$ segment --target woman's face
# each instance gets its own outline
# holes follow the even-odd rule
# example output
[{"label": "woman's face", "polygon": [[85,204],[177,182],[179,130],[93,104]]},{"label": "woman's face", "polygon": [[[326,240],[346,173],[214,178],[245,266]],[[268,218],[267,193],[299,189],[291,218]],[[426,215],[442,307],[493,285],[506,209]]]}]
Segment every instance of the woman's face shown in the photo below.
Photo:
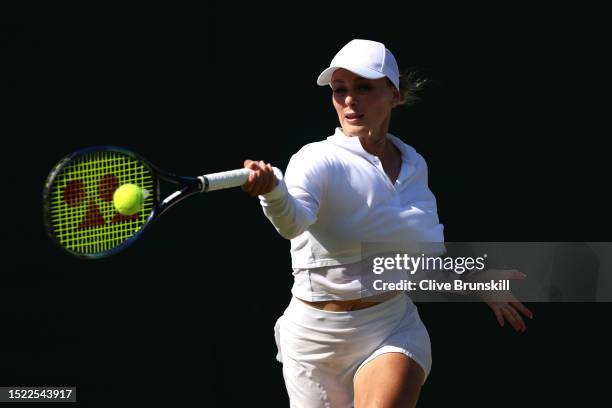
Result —
[{"label": "woman's face", "polygon": [[373,79],[365,79],[345,69],[337,69],[332,75],[333,104],[337,112],[340,124],[345,134],[366,137],[372,134],[383,135],[387,134],[392,109],[400,101],[400,95],[396,88],[389,84],[387,78]]}]

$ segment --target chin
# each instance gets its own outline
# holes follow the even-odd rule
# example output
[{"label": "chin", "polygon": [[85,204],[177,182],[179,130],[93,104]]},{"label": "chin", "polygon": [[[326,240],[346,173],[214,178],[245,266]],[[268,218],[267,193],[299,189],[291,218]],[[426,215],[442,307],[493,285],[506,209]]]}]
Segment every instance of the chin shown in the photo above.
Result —
[{"label": "chin", "polygon": [[350,135],[363,136],[367,136],[368,134],[369,128],[365,126],[361,125],[358,125],[346,124],[343,126],[343,130]]}]

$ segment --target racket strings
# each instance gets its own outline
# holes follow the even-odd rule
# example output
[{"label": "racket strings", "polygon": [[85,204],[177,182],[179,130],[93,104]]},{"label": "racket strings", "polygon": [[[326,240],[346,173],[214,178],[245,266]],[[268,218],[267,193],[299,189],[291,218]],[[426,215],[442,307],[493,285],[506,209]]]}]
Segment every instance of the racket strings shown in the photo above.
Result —
[{"label": "racket strings", "polygon": [[113,194],[118,187],[127,183],[135,184],[152,193],[154,186],[154,178],[149,169],[135,158],[113,151],[97,151],[76,157],[57,174],[53,183],[50,209],[51,227],[60,244],[71,251],[84,254],[99,254],[119,246],[138,231],[147,220],[154,206],[153,194],[146,194],[142,210],[133,216],[123,216],[118,213],[113,204]]}]

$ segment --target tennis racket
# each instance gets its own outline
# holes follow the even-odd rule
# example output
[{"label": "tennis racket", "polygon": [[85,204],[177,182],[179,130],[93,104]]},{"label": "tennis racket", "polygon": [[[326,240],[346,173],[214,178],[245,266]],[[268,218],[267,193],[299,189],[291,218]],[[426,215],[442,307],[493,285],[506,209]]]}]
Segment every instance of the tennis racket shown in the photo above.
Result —
[{"label": "tennis racket", "polygon": [[[240,169],[192,177],[182,177],[163,171],[136,153],[124,148],[109,146],[94,146],[77,151],[62,158],[52,170],[46,180],[43,193],[43,210],[45,227],[51,240],[72,255],[84,259],[98,259],[113,255],[132,245],[154,221],[174,205],[197,193],[213,191],[241,186],[248,180],[251,169]],[[135,184],[142,189],[144,198],[139,212],[128,216],[118,213],[113,203],[114,192],[123,184]],[[161,199],[160,184],[162,180],[179,186],[174,192]],[[283,177],[279,169],[273,168],[278,179]]]}]

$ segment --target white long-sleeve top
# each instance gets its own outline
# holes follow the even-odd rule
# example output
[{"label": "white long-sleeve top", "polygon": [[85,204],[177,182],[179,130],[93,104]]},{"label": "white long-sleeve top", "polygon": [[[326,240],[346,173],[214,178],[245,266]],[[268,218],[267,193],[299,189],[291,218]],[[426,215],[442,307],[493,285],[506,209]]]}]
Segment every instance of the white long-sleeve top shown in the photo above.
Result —
[{"label": "white long-sleeve top", "polygon": [[367,292],[355,266],[367,257],[362,248],[369,243],[393,242],[402,243],[444,242],[443,227],[439,222],[435,198],[428,186],[426,161],[416,150],[391,134],[386,137],[401,151],[402,163],[400,173],[395,183],[391,183],[378,157],[364,150],[358,137],[348,137],[337,127],[335,134],[322,141],[307,144],[291,157],[284,176],[273,191],[259,197],[264,212],[280,234],[291,241],[291,254],[295,280],[293,294],[306,300],[352,299],[362,297]]}]

